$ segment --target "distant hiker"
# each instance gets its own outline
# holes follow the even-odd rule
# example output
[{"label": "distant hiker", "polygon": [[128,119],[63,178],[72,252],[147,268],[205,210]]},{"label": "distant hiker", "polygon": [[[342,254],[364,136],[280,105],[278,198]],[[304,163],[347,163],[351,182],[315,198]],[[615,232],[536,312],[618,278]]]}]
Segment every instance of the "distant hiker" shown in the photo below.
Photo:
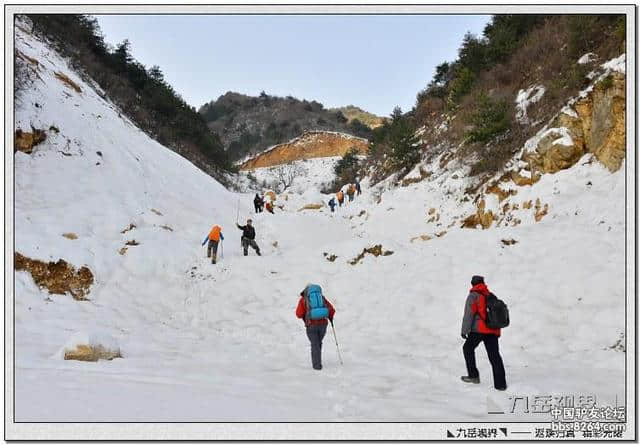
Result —
[{"label": "distant hiker", "polygon": [[349,184],[347,189],[347,193],[350,202],[353,201],[356,190],[355,186],[353,184]]},{"label": "distant hiker", "polygon": [[344,194],[342,190],[339,190],[337,194],[337,197],[340,208],[344,202]]},{"label": "distant hiker", "polygon": [[212,264],[216,264],[217,252],[218,245],[221,240],[224,240],[224,237],[222,233],[222,229],[219,225],[214,225],[207,236],[205,238],[202,244],[203,247],[208,241],[207,252],[207,257],[212,259]]},{"label": "distant hiker", "polygon": [[360,183],[358,179],[356,179],[355,185],[357,194],[360,195],[361,193],[361,187]]},{"label": "distant hiker", "polygon": [[334,211],[336,205],[335,198],[333,197],[329,200],[328,204],[331,210],[331,212],[335,212]]},{"label": "distant hiker", "polygon": [[252,220],[248,218],[246,226],[241,226],[238,224],[236,224],[239,229],[243,231],[241,242],[244,253],[244,257],[248,255],[248,247],[251,246],[256,252],[258,256],[261,256],[260,250],[255,240],[255,230],[252,224]]},{"label": "distant hiker", "polygon": [[273,203],[271,201],[267,201],[265,205],[266,210],[272,214],[274,214],[273,207]]},{"label": "distant hiker", "polygon": [[257,192],[254,199],[254,200],[255,213],[259,213],[262,212],[262,207],[264,203],[262,198]]},{"label": "distant hiker", "polygon": [[311,351],[312,365],[315,370],[322,370],[321,352],[322,346],[322,341],[326,333],[327,325],[327,318],[332,322],[335,312],[335,310],[331,303],[324,297],[320,286],[312,284],[308,284],[300,293],[300,298],[296,310],[296,316],[304,321],[307,335],[311,344]]},{"label": "distant hiker", "polygon": [[504,391],[507,387],[503,362],[499,352],[499,345],[498,340],[501,333],[500,329],[489,328],[486,324],[487,317],[486,302],[487,297],[490,293],[482,276],[473,276],[471,280],[472,287],[466,300],[462,324],[461,335],[466,341],[463,346],[463,351],[468,373],[460,379],[467,383],[480,383],[479,372],[476,366],[475,355],[475,349],[482,341],[487,351],[488,357],[492,367],[494,387],[498,390]]}]

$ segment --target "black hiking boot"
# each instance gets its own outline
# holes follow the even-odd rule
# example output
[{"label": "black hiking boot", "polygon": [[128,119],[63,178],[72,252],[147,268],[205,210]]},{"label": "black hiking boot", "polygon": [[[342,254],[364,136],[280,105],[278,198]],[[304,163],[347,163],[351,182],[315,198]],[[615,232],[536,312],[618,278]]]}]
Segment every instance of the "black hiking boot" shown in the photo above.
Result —
[{"label": "black hiking boot", "polygon": [[466,383],[480,384],[480,378],[478,377],[472,378],[474,377],[465,376],[461,376],[461,380]]},{"label": "black hiking boot", "polygon": [[505,386],[506,387],[495,388],[496,390],[501,391],[506,391],[507,387]]},{"label": "black hiking boot", "polygon": [[261,254],[259,250],[257,253],[258,256],[261,256]]}]

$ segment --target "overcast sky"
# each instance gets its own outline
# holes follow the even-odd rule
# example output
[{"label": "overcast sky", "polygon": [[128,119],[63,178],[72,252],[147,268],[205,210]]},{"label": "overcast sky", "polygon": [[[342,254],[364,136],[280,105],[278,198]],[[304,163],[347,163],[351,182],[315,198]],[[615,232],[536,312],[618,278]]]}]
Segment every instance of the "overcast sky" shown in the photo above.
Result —
[{"label": "overcast sky", "polygon": [[130,39],[133,56],[146,66],[159,65],[166,79],[187,102],[197,108],[230,90],[256,96],[263,90],[269,94],[280,96],[291,95],[300,99],[316,100],[329,107],[353,104],[379,115],[389,115],[396,104],[406,112],[414,105],[416,94],[431,80],[436,64],[455,59],[464,34],[468,31],[479,35],[491,17],[476,15],[385,16],[291,15],[266,16],[200,15],[98,15],[98,20],[107,42],[115,45],[126,38]]}]

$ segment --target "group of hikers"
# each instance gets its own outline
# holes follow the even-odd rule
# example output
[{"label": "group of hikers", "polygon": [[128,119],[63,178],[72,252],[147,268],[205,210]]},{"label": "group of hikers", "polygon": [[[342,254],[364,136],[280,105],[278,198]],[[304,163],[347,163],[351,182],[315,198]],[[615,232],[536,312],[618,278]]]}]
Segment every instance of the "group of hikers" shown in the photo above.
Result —
[{"label": "group of hikers", "polygon": [[264,195],[259,195],[261,194],[256,193],[254,200],[255,213],[261,213],[265,208],[269,213],[274,214],[274,207],[273,200],[265,200]]},{"label": "group of hikers", "polygon": [[[471,288],[465,302],[461,332],[461,336],[465,341],[462,349],[468,373],[460,378],[465,383],[480,384],[480,377],[475,358],[475,350],[480,343],[484,343],[492,369],[494,389],[503,391],[507,389],[504,365],[499,350],[499,338],[501,334],[501,328],[496,326],[506,327],[509,323],[506,305],[495,297],[489,290],[482,276],[474,275],[471,279]],[[322,293],[321,287],[315,284],[308,284],[300,293],[295,315],[304,322],[311,349],[311,360],[312,368],[316,370],[322,370],[322,360],[321,356],[322,344],[329,321],[333,325],[333,321],[336,311],[332,304]]]},{"label": "group of hikers", "polygon": [[[467,371],[466,375],[460,377],[464,383],[480,384],[480,377],[475,358],[475,350],[480,343],[484,343],[492,369],[494,389],[503,391],[507,388],[504,365],[499,350],[500,329],[509,325],[508,311],[505,304],[490,292],[482,276],[474,275],[471,279],[471,286],[464,307],[461,331],[461,336],[465,341],[462,349]],[[300,293],[295,315],[304,322],[311,349],[311,359],[312,369],[322,370],[322,344],[329,323],[333,326],[333,321],[336,311],[330,301],[323,295],[321,287],[315,284],[308,284]],[[241,242],[244,256],[248,255],[249,246],[260,256],[260,249],[255,240],[256,234],[250,217],[244,226],[236,224],[237,228],[242,231]],[[207,256],[216,265],[218,246],[224,239],[220,225],[214,225],[202,243],[203,247],[207,242]],[[355,194],[361,194],[360,184],[357,180],[356,183],[347,185],[347,194],[352,202]],[[265,199],[257,194],[254,200],[256,213],[260,212]],[[344,203],[344,194],[341,189],[337,195],[339,206]],[[329,204],[333,213],[336,199],[332,197]]]},{"label": "group of hikers", "polygon": [[[252,247],[258,256],[261,256],[260,249],[255,240],[256,233],[251,219],[247,219],[246,225],[242,226],[236,223],[238,229],[242,230],[241,242],[241,246],[243,250],[244,256],[248,256],[248,247]],[[216,264],[218,246],[220,242],[224,240],[222,229],[219,225],[214,225],[203,241],[202,246],[208,243],[207,250],[207,258],[211,258],[212,264]]]},{"label": "group of hikers", "polygon": [[[342,188],[337,192],[335,197],[333,197],[329,200],[328,204],[332,212],[334,212],[336,206],[341,207],[345,202],[345,191],[349,202],[353,201],[356,195],[360,195],[362,192],[360,183],[358,179],[353,183],[349,184]],[[343,191],[343,188],[347,189]],[[337,203],[335,202],[337,198]]]}]

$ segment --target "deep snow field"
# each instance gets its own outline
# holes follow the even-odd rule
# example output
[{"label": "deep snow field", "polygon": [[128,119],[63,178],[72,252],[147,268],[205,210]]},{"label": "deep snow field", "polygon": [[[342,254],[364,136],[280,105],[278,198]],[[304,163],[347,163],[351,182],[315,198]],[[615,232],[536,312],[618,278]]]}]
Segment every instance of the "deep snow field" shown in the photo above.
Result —
[{"label": "deep snow field", "polygon": [[[385,190],[386,183],[372,189],[363,181],[363,195],[334,214],[324,209],[298,211],[303,205],[329,199],[305,182],[305,194],[290,193],[275,214],[253,214],[252,193],[233,194],[184,159],[147,137],[69,68],[64,60],[42,43],[18,29],[16,48],[40,62],[39,77],[16,106],[16,128],[58,128],[31,155],[15,154],[15,249],[24,255],[46,261],[64,259],[77,266],[88,265],[96,278],[86,303],[38,289],[28,272],[15,272],[15,421],[479,421],[526,420],[522,415],[487,415],[496,406],[507,411],[514,396],[595,394],[600,405],[624,399],[625,353],[611,349],[625,329],[624,260],[625,231],[624,168],[613,175],[597,163],[582,163],[519,190],[517,200],[542,198],[550,212],[538,223],[523,217],[521,225],[478,230],[449,226],[455,215],[469,214],[474,206],[456,200],[456,181],[442,175],[405,187]],[[483,274],[489,287],[510,306],[511,322],[500,341],[509,387],[505,393],[493,390],[489,363],[482,345],[476,350],[482,385],[464,385],[458,378],[466,373],[459,328],[471,275]],[[336,308],[335,327],[345,365],[340,366],[331,330],[324,339],[322,372],[313,371],[304,326],[294,313],[300,292],[307,282],[319,283]],[[61,349],[79,335],[118,343],[124,358],[93,363],[61,360]],[[242,256],[239,231],[234,227],[237,213],[241,222],[252,216],[263,256]],[[213,223],[223,226],[225,255],[216,266],[208,263],[202,241]],[[356,266],[346,262],[376,243],[394,254],[375,258],[368,255]],[[56,79],[53,72],[63,72],[82,88],[79,94]],[[410,242],[412,237],[446,231],[444,236]],[[438,222],[426,223],[430,207],[442,215]],[[117,251],[134,238],[138,243],[121,255]],[[528,420],[549,421],[549,417],[530,413]],[[61,234],[73,231],[79,238],[71,241]],[[516,245],[503,246],[501,239],[516,239]],[[324,258],[324,252],[339,256],[333,263]],[[133,222],[137,228],[121,234]]]}]

